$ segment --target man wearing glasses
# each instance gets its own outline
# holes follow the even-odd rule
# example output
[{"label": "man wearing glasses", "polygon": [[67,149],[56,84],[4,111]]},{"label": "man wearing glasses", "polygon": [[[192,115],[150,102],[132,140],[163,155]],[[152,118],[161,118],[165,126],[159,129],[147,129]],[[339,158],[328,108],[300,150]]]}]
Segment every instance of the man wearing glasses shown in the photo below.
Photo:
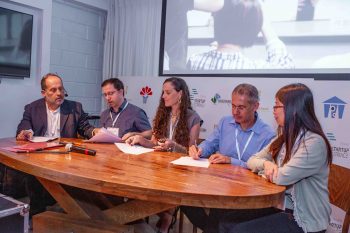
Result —
[{"label": "man wearing glasses", "polygon": [[192,146],[189,150],[190,156],[195,159],[202,158],[209,158],[210,163],[229,163],[247,168],[246,162],[251,156],[265,147],[275,136],[275,134],[272,128],[261,120],[256,112],[259,106],[259,99],[258,90],[253,85],[247,84],[240,84],[232,91],[232,115],[224,117],[220,120],[218,126],[210,136],[202,143],[198,147]]},{"label": "man wearing glasses", "polygon": [[125,99],[124,94],[124,86],[121,80],[117,78],[111,78],[104,81],[101,85],[103,95],[109,107],[109,108],[101,113],[100,123],[100,127],[103,127],[122,138],[122,140],[125,140],[131,136],[136,135],[140,135],[146,138],[151,138],[152,133],[152,129],[145,111],[138,107],[130,103]]},{"label": "man wearing glasses", "polygon": [[[249,84],[240,84],[233,89],[232,96],[232,115],[224,117],[220,120],[218,126],[210,136],[198,146],[191,146],[189,149],[189,154],[193,159],[208,158],[210,162],[218,164],[229,163],[247,168],[247,160],[253,155],[265,147],[275,136],[273,129],[261,120],[256,112],[259,106],[259,97],[257,88]],[[217,228],[221,217],[226,213],[219,209],[210,209],[209,216],[205,213],[203,208],[183,206],[181,209],[192,223],[196,226],[200,228],[205,232],[217,232]]]},{"label": "man wearing glasses", "polygon": [[64,99],[67,95],[63,85],[61,77],[56,74],[48,73],[41,79],[41,93],[43,98],[35,101],[25,106],[23,117],[17,129],[16,138],[18,140],[28,140],[35,136],[43,136],[56,138],[57,137],[76,138],[78,132],[83,138],[88,138],[92,137],[94,127],[90,125],[87,118],[89,116],[83,111],[81,103]]}]

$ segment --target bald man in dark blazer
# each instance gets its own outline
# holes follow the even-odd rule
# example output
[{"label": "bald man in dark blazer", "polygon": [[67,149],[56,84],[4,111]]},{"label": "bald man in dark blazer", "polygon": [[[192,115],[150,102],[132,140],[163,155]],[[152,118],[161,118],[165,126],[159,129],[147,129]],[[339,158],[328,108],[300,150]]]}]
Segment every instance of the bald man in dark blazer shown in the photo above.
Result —
[{"label": "bald man in dark blazer", "polygon": [[62,79],[56,74],[49,73],[42,78],[41,82],[42,94],[43,98],[35,101],[25,106],[23,117],[17,129],[16,136],[17,140],[26,140],[36,136],[64,137],[71,138],[77,138],[77,133],[86,138],[92,137],[94,127],[90,125],[87,118],[87,114],[83,111],[81,103],[64,99],[66,92],[63,86]]},{"label": "bald man in dark blazer", "polygon": [[[57,74],[49,73],[41,79],[41,93],[43,98],[35,101],[25,106],[23,117],[17,128],[16,137],[17,140],[28,140],[35,136],[61,137],[72,138],[76,138],[78,134],[85,138],[89,138],[93,136],[95,128],[89,124],[86,113],[83,111],[81,103],[73,101],[65,100],[66,92],[63,85],[62,79]],[[30,175],[14,170],[7,168],[7,172],[12,174],[12,180],[7,189],[8,193],[16,192],[18,181],[25,183],[27,194],[30,198],[30,215],[32,215],[45,211],[46,206],[53,204],[55,201],[43,187],[34,176]]]},{"label": "bald man in dark blazer", "polygon": [[[82,106],[79,102],[64,100],[60,107],[60,137],[71,138],[76,138],[78,133],[85,138],[91,138],[94,127],[89,124],[87,117],[88,115],[83,111]],[[47,113],[46,103],[44,97],[31,103],[25,106],[25,109],[22,120],[18,126],[16,135],[18,135],[24,130],[33,130],[33,136],[45,136],[48,128]]]}]

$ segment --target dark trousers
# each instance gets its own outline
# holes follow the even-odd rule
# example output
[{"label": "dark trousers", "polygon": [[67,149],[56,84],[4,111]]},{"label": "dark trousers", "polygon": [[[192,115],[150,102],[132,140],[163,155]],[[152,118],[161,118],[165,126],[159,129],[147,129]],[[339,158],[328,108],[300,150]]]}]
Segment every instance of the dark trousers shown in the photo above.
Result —
[{"label": "dark trousers", "polygon": [[27,174],[24,173],[13,169],[2,164],[0,164],[0,180],[1,188],[0,193],[15,198],[15,199],[20,198],[27,196],[26,187],[25,185]]},{"label": "dark trousers", "polygon": [[[225,218],[220,222],[219,227],[219,231],[217,232],[224,233],[237,233],[235,232],[244,233],[266,233],[264,232],[273,233],[303,233],[304,231],[298,225],[294,219],[293,215],[291,213],[279,212],[281,213],[276,213],[242,222],[238,222],[237,220],[241,220],[243,219],[235,214],[225,216]],[[325,233],[326,230],[317,232],[318,233]]]},{"label": "dark trousers", "polygon": [[30,216],[40,213],[45,211],[47,206],[50,206],[56,203],[56,202],[53,198],[49,193],[35,177],[31,175],[28,175],[26,183],[26,187],[28,195],[30,199]]},{"label": "dark trousers", "polygon": [[181,206],[181,211],[185,214],[192,224],[201,229],[205,233],[215,233],[219,232],[219,224],[224,220],[230,222],[234,219],[235,223],[248,221],[252,219],[276,213],[280,211],[280,210],[274,208],[256,209],[231,210],[227,209],[215,209],[213,208],[209,210],[209,215],[205,212],[203,208],[199,207],[185,206]]},{"label": "dark trousers", "polygon": [[[185,206],[181,206],[180,209],[186,216],[194,226],[201,229],[203,232],[207,227],[208,225],[212,225],[216,223],[212,222],[214,223],[209,223],[209,217],[207,213],[205,212],[204,208],[199,207]],[[215,219],[210,219],[213,221],[215,221]]]},{"label": "dark trousers", "polygon": [[40,213],[46,210],[46,206],[52,205],[56,202],[36,178],[33,176],[11,168],[4,165],[0,164],[0,168],[1,192],[5,195],[12,197],[16,199],[28,196],[30,200],[30,216]]},{"label": "dark trousers", "polygon": [[213,208],[209,210],[209,215],[207,215],[203,208],[198,207],[182,206],[181,211],[185,214],[192,224],[201,229],[205,233],[215,233],[219,232],[219,226],[223,220],[228,222],[235,221],[235,223],[248,221],[252,219],[257,218],[264,216],[273,214],[280,211],[280,210],[274,208],[254,209],[231,210],[225,209],[217,209]]}]

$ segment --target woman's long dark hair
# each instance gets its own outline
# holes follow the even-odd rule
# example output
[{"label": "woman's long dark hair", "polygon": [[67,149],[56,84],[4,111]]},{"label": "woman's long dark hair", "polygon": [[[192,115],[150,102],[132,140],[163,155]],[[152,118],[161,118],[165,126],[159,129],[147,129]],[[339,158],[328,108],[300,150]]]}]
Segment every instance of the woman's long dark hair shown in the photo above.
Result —
[{"label": "woman's long dark hair", "polygon": [[[311,90],[305,85],[300,83],[292,84],[283,87],[277,92],[275,96],[284,106],[284,112],[285,118],[283,127],[279,127],[278,138],[271,143],[270,150],[275,161],[282,146],[285,142],[286,153],[283,164],[287,163],[291,159],[293,144],[298,143],[297,147],[299,147],[301,142],[304,142],[305,133],[308,131],[318,134],[324,139],[327,149],[327,160],[329,165],[332,161],[332,152],[330,144],[324,133],[315,113],[313,97]],[[299,134],[301,134],[301,138],[297,141]]]},{"label": "woman's long dark hair", "polygon": [[[180,106],[180,113],[179,118],[174,134],[174,140],[181,145],[185,147],[189,147],[189,131],[187,123],[187,110],[192,109],[188,87],[186,83],[182,78],[172,77],[165,80],[163,85],[169,81],[177,92],[182,91],[181,101]],[[157,140],[158,139],[166,138],[169,127],[171,107],[166,107],[164,102],[163,95],[163,91],[160,98],[159,105],[157,110],[156,115],[153,121],[153,134]]]}]

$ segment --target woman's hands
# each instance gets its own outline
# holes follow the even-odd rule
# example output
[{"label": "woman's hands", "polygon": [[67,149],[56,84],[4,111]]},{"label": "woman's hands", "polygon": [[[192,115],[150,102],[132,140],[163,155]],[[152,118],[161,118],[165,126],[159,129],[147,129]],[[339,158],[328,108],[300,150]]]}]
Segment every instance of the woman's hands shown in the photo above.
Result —
[{"label": "woman's hands", "polygon": [[264,164],[264,173],[267,179],[271,182],[277,178],[278,170],[278,166],[274,163],[270,161],[265,161]]},{"label": "woman's hands", "polygon": [[159,139],[156,146],[152,147],[156,150],[154,151],[173,151],[176,145],[176,142],[172,141],[174,140],[167,139],[163,138],[165,139]]}]

